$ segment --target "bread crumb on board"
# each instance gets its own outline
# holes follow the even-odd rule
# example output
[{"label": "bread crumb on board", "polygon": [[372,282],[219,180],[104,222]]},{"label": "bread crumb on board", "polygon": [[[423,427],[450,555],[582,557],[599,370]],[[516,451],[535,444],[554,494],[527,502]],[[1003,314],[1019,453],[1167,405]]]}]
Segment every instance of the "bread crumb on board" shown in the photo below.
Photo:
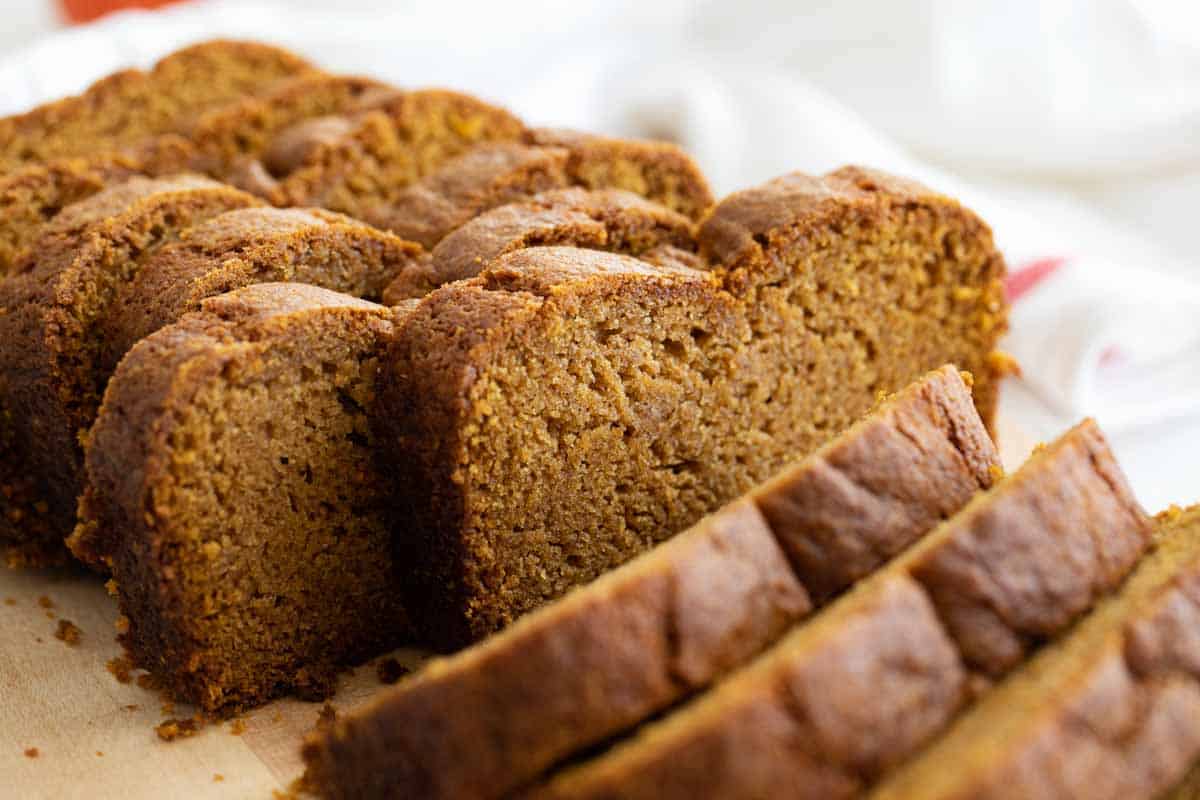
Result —
[{"label": "bread crumb on board", "polygon": [[381,683],[391,685],[396,683],[405,676],[411,673],[412,670],[402,664],[396,658],[386,658],[379,662],[377,666],[377,676]]},{"label": "bread crumb on board", "polygon": [[123,656],[111,659],[107,662],[106,667],[109,671],[119,683],[126,684],[131,683],[133,679],[132,672],[135,668],[132,660]]},{"label": "bread crumb on board", "polygon": [[62,618],[58,623],[54,636],[60,640],[71,646],[77,646],[80,642],[82,638],[82,632],[80,628],[72,622]]},{"label": "bread crumb on board", "polygon": [[246,731],[247,727],[245,723],[242,719],[234,719],[230,725],[230,734],[236,736],[241,736]]},{"label": "bread crumb on board", "polygon": [[24,755],[28,758],[34,759],[39,757],[40,753],[39,749],[36,747],[31,747],[24,750]]},{"label": "bread crumb on board", "polygon": [[44,609],[52,609],[56,607],[52,599],[46,595],[41,595],[38,599],[38,605]]},{"label": "bread crumb on board", "polygon": [[202,729],[204,722],[203,718],[198,714],[190,718],[180,719],[167,719],[155,727],[155,731],[159,739],[166,742],[170,742],[179,739],[192,737]]}]

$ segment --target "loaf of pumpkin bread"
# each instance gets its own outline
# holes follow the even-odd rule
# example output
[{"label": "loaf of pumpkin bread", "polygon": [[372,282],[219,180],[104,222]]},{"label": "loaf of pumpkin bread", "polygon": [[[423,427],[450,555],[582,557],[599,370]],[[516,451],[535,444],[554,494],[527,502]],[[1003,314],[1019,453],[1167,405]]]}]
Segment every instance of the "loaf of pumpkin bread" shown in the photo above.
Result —
[{"label": "loaf of pumpkin bread", "polygon": [[953,513],[992,480],[998,470],[996,453],[971,402],[969,390],[953,368],[945,367],[909,387],[819,451],[668,542],[531,615],[476,648],[435,664],[370,706],[311,738],[305,749],[309,785],[328,797],[419,796],[432,799],[501,797],[539,776],[545,769],[641,722],[753,657],[813,607],[808,592],[789,565],[789,555],[826,548],[835,536],[850,555],[841,564],[833,560],[819,585],[824,598]]}]

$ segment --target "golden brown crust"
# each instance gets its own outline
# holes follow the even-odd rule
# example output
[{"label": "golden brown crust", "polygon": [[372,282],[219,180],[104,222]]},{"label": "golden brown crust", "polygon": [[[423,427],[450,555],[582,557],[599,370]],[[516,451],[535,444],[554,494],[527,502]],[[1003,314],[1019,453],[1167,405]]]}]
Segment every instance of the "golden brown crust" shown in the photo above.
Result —
[{"label": "golden brown crust", "polygon": [[990,800],[1004,798],[1156,798],[1182,778],[1200,753],[1200,532],[1200,506],[1172,521],[1161,521],[1155,550],[1145,557],[1121,589],[1077,625],[1069,635],[1047,647],[960,718],[946,734],[870,795],[881,800],[968,797]]},{"label": "golden brown crust", "polygon": [[421,297],[443,284],[475,276],[503,254],[533,246],[564,245],[616,252],[638,257],[667,246],[686,253],[695,250],[694,227],[687,218],[631,193],[614,189],[589,191],[577,188],[547,191],[527,201],[501,206],[476,217],[439,242],[428,260],[415,263],[399,275],[386,293],[384,301],[393,304],[405,299]]},{"label": "golden brown crust", "polygon": [[82,94],[43,105],[21,115],[0,119],[0,170],[9,170],[26,163],[122,149],[159,134],[178,132],[193,115],[207,107],[224,104],[283,79],[311,69],[306,61],[284,50],[260,43],[213,40],[177,51],[160,60],[150,71],[126,70],[99,80]]},{"label": "golden brown crust", "polygon": [[392,582],[387,531],[381,517],[381,480],[373,470],[366,410],[372,404],[375,352],[391,331],[393,314],[380,306],[314,287],[295,284],[258,284],[204,301],[203,308],[141,341],[123,362],[111,382],[88,447],[88,489],[81,503],[81,523],[71,543],[80,556],[110,564],[129,631],[121,638],[139,666],[152,671],[174,695],[212,712],[227,712],[291,691],[316,697],[328,693],[337,668],[400,644],[408,628]]},{"label": "golden brown crust", "polygon": [[305,749],[309,783],[327,797],[419,796],[429,798],[499,797],[559,759],[627,727],[756,653],[810,607],[755,507],[745,502],[727,507],[643,559],[605,578],[476,652],[431,666],[365,712],[340,718],[334,726],[311,737]]},{"label": "golden brown crust", "polygon": [[563,129],[532,129],[525,139],[536,145],[566,148],[570,153],[567,170],[573,184],[592,189],[615,188],[633,192],[693,219],[698,219],[713,205],[714,199],[704,174],[688,154],[676,145],[666,142],[611,138]]},{"label": "golden brown crust", "polygon": [[[1014,639],[1036,632],[1040,640],[1062,632],[1095,601],[1120,585],[1150,541],[1150,525],[1121,475],[1108,464],[1092,466],[1112,457],[1094,424],[1077,427],[992,491],[973,500],[963,511],[747,667],[684,708],[595,759],[564,771],[528,795],[539,798],[684,798],[706,791],[723,798],[769,797],[785,793],[826,800],[859,796],[885,772],[907,759],[948,724],[969,699],[971,670],[993,679],[1017,664],[1006,652],[980,652],[974,631],[962,627],[964,613],[980,618],[983,607],[1004,610],[1003,624]],[[977,597],[947,596],[950,572],[962,583],[988,584],[991,574],[1005,575]],[[958,615],[947,615],[948,598]]]},{"label": "golden brown crust", "polygon": [[305,163],[282,177],[271,198],[276,205],[320,206],[369,219],[391,204],[403,189],[474,146],[489,142],[517,140],[524,132],[524,125],[507,111],[470,96],[445,90],[430,89],[413,91],[381,90],[358,103],[358,110],[348,113],[352,127],[345,135],[307,149]]},{"label": "golden brown crust", "polygon": [[79,438],[89,428],[104,389],[103,376],[97,369],[98,341],[94,329],[105,314],[118,286],[136,274],[142,255],[189,225],[228,210],[255,204],[253,197],[203,178],[187,176],[156,180],[136,178],[66,209],[45,227],[38,242],[17,265],[15,274],[0,285],[0,339],[7,344],[0,352],[0,404],[7,419],[6,451],[2,460],[0,540],[11,547],[10,558],[23,561],[60,560],[64,554],[62,540],[73,525],[75,498],[81,486],[82,455]]},{"label": "golden brown crust", "polygon": [[[498,797],[534,778],[545,768],[641,721],[749,659],[811,606],[788,566],[778,543],[821,538],[836,518],[852,525],[846,539],[861,538],[861,548],[898,551],[990,483],[997,455],[972,407],[968,390],[955,370],[946,368],[926,377],[821,451],[679,536],[522,621],[478,647],[428,669],[367,710],[343,719],[334,729],[311,738],[306,750],[312,784],[328,797],[410,796],[471,798]],[[862,483],[864,490],[849,503],[842,495],[814,501],[834,462],[848,482]],[[873,521],[874,530],[854,523],[859,512]],[[944,407],[963,409],[962,417],[949,420]],[[880,471],[890,475],[886,486],[875,480]],[[822,513],[802,507],[808,503],[825,506]],[[432,724],[440,726],[437,738],[426,735]],[[757,509],[771,509],[770,526]],[[526,693],[533,691],[542,699],[531,704]],[[841,588],[858,575],[848,570]]]},{"label": "golden brown crust", "polygon": [[121,287],[112,304],[112,311],[101,321],[100,336],[104,350],[101,366],[110,372],[134,343],[191,311],[199,311],[203,299],[254,283],[295,282],[315,285],[373,301],[379,300],[383,289],[405,265],[422,257],[421,247],[385,232],[379,231],[343,215],[316,209],[259,208],[232,210],[183,233],[178,241],[161,247],[147,259],[135,278]]}]

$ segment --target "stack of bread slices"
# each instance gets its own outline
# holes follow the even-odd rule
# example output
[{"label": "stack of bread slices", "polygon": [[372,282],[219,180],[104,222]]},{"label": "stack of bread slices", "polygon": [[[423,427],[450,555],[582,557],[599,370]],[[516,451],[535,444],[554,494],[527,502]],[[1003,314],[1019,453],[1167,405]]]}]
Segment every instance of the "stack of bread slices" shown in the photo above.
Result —
[{"label": "stack of bread slices", "polygon": [[1076,785],[1106,763],[1104,792],[1150,797],[1179,780],[1200,751],[1189,593],[1194,512],[1152,521],[1139,509],[1096,426],[1084,422],[1005,479],[990,437],[999,381],[1012,366],[994,347],[1006,327],[1002,259],[984,222],[955,201],[910,181],[853,166],[819,177],[793,173],[715,202],[701,171],[678,146],[529,127],[507,111],[450,90],[400,90],[367,78],[331,74],[267,45],[213,41],[0,123],[0,544],[14,568],[81,560],[111,579],[129,655],[179,699],[221,716],[288,694],[327,697],[339,670],[404,644],[454,652],[306,745],[312,787],[330,797],[925,796],[1079,796]]}]

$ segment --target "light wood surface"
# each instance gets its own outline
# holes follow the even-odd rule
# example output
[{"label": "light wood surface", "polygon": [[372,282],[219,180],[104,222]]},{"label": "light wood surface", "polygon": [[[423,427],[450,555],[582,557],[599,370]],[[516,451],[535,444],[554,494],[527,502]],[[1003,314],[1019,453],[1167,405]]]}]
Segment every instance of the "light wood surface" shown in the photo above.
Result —
[{"label": "light wood surface", "polygon": [[[162,742],[154,728],[168,717],[187,718],[194,710],[181,704],[166,714],[158,692],[118,682],[105,665],[123,652],[115,640],[116,602],[106,594],[101,578],[74,570],[12,571],[0,568],[0,798],[116,798],[126,800],[155,797],[218,798],[271,798],[275,791],[283,792],[302,772],[298,745],[315,724],[322,704],[283,699],[241,717],[246,730],[235,736],[233,722],[210,725],[191,738]],[[378,681],[374,661],[343,677],[331,703],[339,712],[358,706],[386,687]],[[75,647],[54,637],[60,618],[73,622],[83,634]],[[393,655],[410,668],[422,662],[419,652],[399,652]],[[46,609],[38,601],[45,596],[54,607]],[[36,758],[24,753],[36,747]]]}]

